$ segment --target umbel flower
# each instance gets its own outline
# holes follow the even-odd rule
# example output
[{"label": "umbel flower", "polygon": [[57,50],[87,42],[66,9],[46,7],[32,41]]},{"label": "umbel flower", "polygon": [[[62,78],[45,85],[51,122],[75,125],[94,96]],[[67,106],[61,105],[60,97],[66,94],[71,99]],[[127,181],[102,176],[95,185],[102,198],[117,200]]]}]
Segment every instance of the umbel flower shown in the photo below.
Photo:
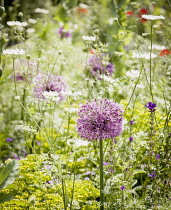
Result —
[{"label": "umbel flower", "polygon": [[78,113],[79,117],[77,121],[77,130],[80,136],[83,138],[90,140],[102,140],[108,138],[113,138],[121,134],[122,130],[123,112],[119,104],[109,100],[94,100],[94,101],[86,103],[85,105],[82,105]]},{"label": "umbel flower", "polygon": [[114,65],[111,63],[107,61],[106,60],[106,55],[102,54],[100,55],[94,55],[89,58],[88,64],[90,68],[90,73],[92,76],[97,78],[99,79],[103,78],[101,76],[103,75],[112,76],[112,75],[114,71]]},{"label": "umbel flower", "polygon": [[64,93],[66,91],[66,87],[67,87],[66,83],[62,77],[57,75],[49,74],[41,74],[41,73],[34,77],[33,82],[34,88],[33,86],[34,95],[39,99],[47,99],[44,93],[45,92],[54,92],[58,94],[59,101],[61,101],[65,98]]}]

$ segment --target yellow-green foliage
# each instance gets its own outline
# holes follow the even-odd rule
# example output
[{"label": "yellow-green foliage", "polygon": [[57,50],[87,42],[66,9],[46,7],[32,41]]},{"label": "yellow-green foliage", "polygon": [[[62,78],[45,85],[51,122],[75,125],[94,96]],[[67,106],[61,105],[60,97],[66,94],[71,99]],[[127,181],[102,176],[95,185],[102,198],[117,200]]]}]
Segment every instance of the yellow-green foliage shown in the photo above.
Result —
[{"label": "yellow-green foliage", "polygon": [[[41,209],[60,210],[64,208],[63,202],[62,183],[63,178],[61,174],[59,177],[57,165],[53,172],[50,170],[45,170],[45,164],[48,164],[48,155],[42,155],[41,156],[35,155],[29,155],[24,159],[20,160],[20,169],[18,177],[13,185],[3,191],[4,193],[9,194],[13,194],[14,198],[13,200],[4,203],[0,206],[4,209],[32,209],[36,210],[37,209]],[[99,203],[94,200],[99,196],[99,190],[93,186],[92,182],[88,180],[75,180],[74,187],[73,202],[73,206],[79,209],[99,209],[98,205]],[[71,180],[64,179],[65,183],[65,188],[68,205],[70,203],[72,195],[73,189],[73,181]],[[56,177],[57,177],[57,181],[52,181]],[[47,182],[51,180],[52,184]],[[55,171],[56,169],[56,175]]]}]

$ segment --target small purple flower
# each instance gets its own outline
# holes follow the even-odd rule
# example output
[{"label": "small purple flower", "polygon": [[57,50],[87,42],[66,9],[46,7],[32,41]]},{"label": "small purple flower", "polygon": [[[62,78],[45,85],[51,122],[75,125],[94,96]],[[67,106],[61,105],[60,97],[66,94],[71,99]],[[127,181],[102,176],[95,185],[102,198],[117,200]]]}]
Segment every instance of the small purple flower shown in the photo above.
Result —
[{"label": "small purple flower", "polygon": [[112,76],[112,75],[114,71],[114,65],[111,63],[107,61],[105,61],[106,59],[106,55],[104,54],[100,54],[102,55],[94,55],[89,58],[88,65],[90,69],[90,72],[91,76],[96,77],[98,79],[102,79],[101,75]]},{"label": "small purple flower", "polygon": [[105,166],[109,165],[109,163],[107,162],[103,162],[104,167]]},{"label": "small purple flower", "polygon": [[49,180],[51,181],[46,181],[46,184],[52,184],[50,185],[54,184],[53,180]]},{"label": "small purple flower", "polygon": [[131,125],[135,124],[134,123],[133,119],[132,121],[131,119],[129,123],[131,124],[129,125]]},{"label": "small purple flower", "polygon": [[157,172],[153,171],[152,174],[149,174],[149,177],[153,178],[157,176],[155,173]]},{"label": "small purple flower", "polygon": [[125,187],[123,186],[120,187],[121,190],[125,190]]},{"label": "small purple flower", "polygon": [[129,141],[132,142],[133,141],[133,137],[129,137]]},{"label": "small purple flower", "polygon": [[66,87],[67,87],[66,83],[61,76],[50,74],[38,74],[37,76],[33,78],[33,83],[34,87],[33,90],[35,97],[37,97],[39,99],[46,99],[46,97],[42,94],[45,92],[53,92],[57,93],[58,96],[60,100],[58,101],[62,101],[65,98],[64,93],[66,91]]},{"label": "small purple flower", "polygon": [[89,175],[93,172],[90,171],[86,171],[86,174]]},{"label": "small purple flower", "polygon": [[11,138],[7,138],[6,141],[9,142],[13,141],[15,139]]},{"label": "small purple flower", "polygon": [[157,161],[159,158],[160,160],[160,155],[158,153],[156,156]]},{"label": "small purple flower", "polygon": [[156,109],[155,110],[156,104],[157,103],[148,102],[148,104],[144,106],[146,106],[148,108],[150,112],[154,112]]},{"label": "small purple flower", "polygon": [[115,139],[114,141],[115,145],[117,142]]},{"label": "small purple flower", "polygon": [[90,180],[90,178],[89,177],[85,177],[85,180]]},{"label": "small purple flower", "polygon": [[114,170],[111,168],[109,168],[108,171],[110,173],[114,173]]},{"label": "small purple flower", "polygon": [[60,34],[61,38],[65,38],[63,37],[67,38],[71,37],[71,33],[68,31],[64,30],[64,27],[60,27],[58,33]]},{"label": "small purple flower", "polygon": [[13,155],[13,158],[17,160],[21,160],[20,159],[17,155]]},{"label": "small purple flower", "polygon": [[119,104],[109,100],[95,100],[91,102],[87,102],[84,106],[83,104],[78,112],[79,118],[77,121],[77,130],[80,136],[83,138],[90,140],[101,140],[109,138],[114,138],[119,135],[121,134],[123,125],[122,126],[123,116],[123,110],[121,109]]},{"label": "small purple flower", "polygon": [[41,146],[41,142],[37,140],[35,141],[38,146]]}]

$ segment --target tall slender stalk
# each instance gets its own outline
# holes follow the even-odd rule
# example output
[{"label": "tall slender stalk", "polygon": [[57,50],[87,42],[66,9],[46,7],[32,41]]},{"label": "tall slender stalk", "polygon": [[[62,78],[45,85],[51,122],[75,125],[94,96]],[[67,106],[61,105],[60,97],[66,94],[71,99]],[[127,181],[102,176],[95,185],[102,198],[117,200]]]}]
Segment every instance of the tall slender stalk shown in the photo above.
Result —
[{"label": "tall slender stalk", "polygon": [[99,142],[100,148],[100,210],[104,210],[104,185],[103,170],[103,142],[100,138]]},{"label": "tall slender stalk", "polygon": [[150,46],[150,83],[149,81],[150,85],[150,91],[152,99],[152,102],[154,102],[152,88],[152,46],[153,42],[152,44],[153,36],[153,27],[152,29],[153,24],[151,22],[151,27],[150,36],[151,34],[150,41],[151,45]]}]

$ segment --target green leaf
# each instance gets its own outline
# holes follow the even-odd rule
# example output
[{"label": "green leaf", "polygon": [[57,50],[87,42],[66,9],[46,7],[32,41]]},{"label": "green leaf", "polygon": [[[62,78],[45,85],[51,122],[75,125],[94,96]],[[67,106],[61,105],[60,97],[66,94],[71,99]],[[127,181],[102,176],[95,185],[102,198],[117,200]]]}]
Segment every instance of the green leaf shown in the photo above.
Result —
[{"label": "green leaf", "polygon": [[0,169],[0,190],[1,190],[5,188],[9,185],[13,183],[15,180],[15,178],[18,172],[18,161],[16,160],[11,160],[7,165],[1,168]]},{"label": "green leaf", "polygon": [[0,203],[2,203],[10,200],[13,199],[13,196],[9,194],[0,193]]}]

